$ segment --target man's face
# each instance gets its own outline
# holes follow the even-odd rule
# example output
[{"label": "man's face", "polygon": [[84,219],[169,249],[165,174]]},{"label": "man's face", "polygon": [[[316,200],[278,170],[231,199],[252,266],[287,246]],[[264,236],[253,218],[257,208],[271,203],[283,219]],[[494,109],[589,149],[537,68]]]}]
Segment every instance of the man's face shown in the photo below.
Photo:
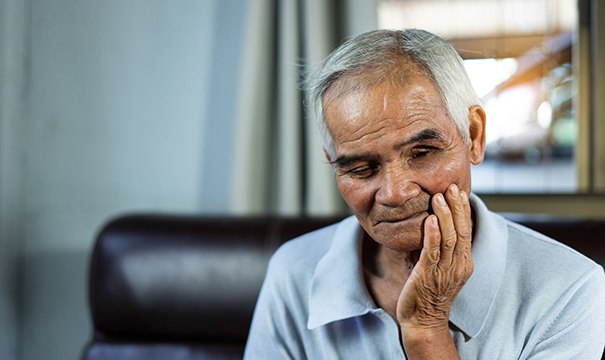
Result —
[{"label": "man's face", "polygon": [[470,192],[470,163],[480,163],[483,157],[483,142],[478,152],[474,147],[477,143],[476,136],[483,138],[484,115],[478,136],[475,125],[471,125],[475,131],[471,131],[472,144],[465,145],[453,121],[449,116],[437,89],[430,79],[421,73],[412,76],[406,85],[382,84],[337,95],[330,89],[324,99],[324,114],[334,140],[335,159],[328,159],[335,167],[337,185],[341,194],[369,236],[382,245],[397,251],[412,251],[422,248],[422,232],[424,220],[431,213],[430,202],[432,195],[445,192],[448,186],[453,183],[466,192]]}]

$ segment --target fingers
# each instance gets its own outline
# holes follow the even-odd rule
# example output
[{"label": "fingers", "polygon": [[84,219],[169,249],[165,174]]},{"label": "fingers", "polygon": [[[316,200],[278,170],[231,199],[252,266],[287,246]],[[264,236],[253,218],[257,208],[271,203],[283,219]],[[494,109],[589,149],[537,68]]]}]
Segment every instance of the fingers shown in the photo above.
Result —
[{"label": "fingers", "polygon": [[428,268],[437,265],[441,257],[440,253],[441,235],[437,217],[434,215],[429,215],[426,220],[424,226],[424,237],[423,246],[418,263],[418,265],[424,268]]},{"label": "fingers", "polygon": [[451,266],[453,254],[456,245],[457,237],[452,212],[449,207],[443,194],[437,193],[433,198],[433,210],[439,221],[439,226],[441,233],[440,255],[441,255],[439,263],[441,267],[447,269]]},{"label": "fingers", "polygon": [[472,224],[470,204],[468,199],[468,195],[464,192],[460,192],[460,209],[454,210],[454,222],[458,236],[458,240],[454,252],[454,257],[470,259],[471,254],[472,232]]},{"label": "fingers", "polygon": [[460,191],[456,185],[453,184],[449,186],[444,195],[439,193],[433,196],[432,203],[433,209],[438,219],[441,236],[439,266],[448,270],[457,259],[463,259],[470,256],[470,247],[472,235],[472,226],[470,206],[467,195],[464,191]]}]

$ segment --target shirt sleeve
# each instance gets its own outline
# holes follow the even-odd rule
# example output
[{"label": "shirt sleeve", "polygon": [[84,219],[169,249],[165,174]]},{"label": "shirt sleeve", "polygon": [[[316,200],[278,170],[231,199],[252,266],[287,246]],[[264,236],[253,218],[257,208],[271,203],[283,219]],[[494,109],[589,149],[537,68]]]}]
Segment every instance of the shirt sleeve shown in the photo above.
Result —
[{"label": "shirt sleeve", "polygon": [[526,359],[531,360],[559,360],[577,359],[596,360],[601,359],[605,343],[605,275],[602,268],[598,267],[584,278],[564,306],[560,309],[546,317],[543,325],[545,329],[537,342]]}]

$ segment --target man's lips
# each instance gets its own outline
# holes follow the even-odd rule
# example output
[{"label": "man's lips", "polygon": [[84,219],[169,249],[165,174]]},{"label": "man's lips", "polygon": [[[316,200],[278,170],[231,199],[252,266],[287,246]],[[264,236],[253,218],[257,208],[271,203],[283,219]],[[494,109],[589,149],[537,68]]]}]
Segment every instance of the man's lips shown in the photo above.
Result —
[{"label": "man's lips", "polygon": [[394,216],[390,216],[382,218],[381,218],[375,222],[375,225],[378,225],[382,223],[396,223],[403,222],[416,219],[416,218],[421,217],[425,217],[429,215],[428,211],[426,210],[422,210],[424,211],[417,212],[410,215]]}]

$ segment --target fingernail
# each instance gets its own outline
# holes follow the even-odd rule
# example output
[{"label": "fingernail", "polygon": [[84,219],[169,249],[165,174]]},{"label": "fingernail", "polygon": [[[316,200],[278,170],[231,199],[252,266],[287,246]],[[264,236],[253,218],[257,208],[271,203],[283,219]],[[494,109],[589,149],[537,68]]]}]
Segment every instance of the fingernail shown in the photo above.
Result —
[{"label": "fingernail", "polygon": [[467,193],[463,191],[462,190],[461,195],[463,201],[467,201]]},{"label": "fingernail", "polygon": [[430,225],[436,228],[437,227],[438,227],[437,221],[437,217],[432,215],[429,217],[430,223]]},{"label": "fingernail", "polygon": [[452,184],[452,186],[450,188],[450,192],[453,198],[457,199],[459,196],[459,190],[456,184]]},{"label": "fingernail", "polygon": [[436,200],[438,204],[438,205],[442,206],[446,206],[446,204],[443,195],[440,193],[439,193],[435,195]]}]

